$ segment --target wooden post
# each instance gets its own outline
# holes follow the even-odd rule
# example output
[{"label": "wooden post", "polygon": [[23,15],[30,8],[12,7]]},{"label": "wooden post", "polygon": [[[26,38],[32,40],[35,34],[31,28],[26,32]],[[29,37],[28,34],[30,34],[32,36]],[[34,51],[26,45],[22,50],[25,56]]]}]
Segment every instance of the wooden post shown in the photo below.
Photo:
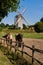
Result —
[{"label": "wooden post", "polygon": [[16,52],[16,47],[15,49],[15,54]]},{"label": "wooden post", "polygon": [[16,43],[14,47],[15,51],[14,51],[16,54]]},{"label": "wooden post", "polygon": [[4,38],[4,47],[6,45],[5,42],[6,40]]},{"label": "wooden post", "polygon": [[23,56],[23,55],[24,43],[22,45],[22,58]]},{"label": "wooden post", "polygon": [[0,38],[0,44],[2,44],[2,38]]},{"label": "wooden post", "polygon": [[10,41],[10,52],[12,48],[12,39],[8,40]]},{"label": "wooden post", "polygon": [[32,65],[33,65],[34,59],[34,50],[35,46],[33,44],[32,46],[32,50],[33,48],[32,53]]}]

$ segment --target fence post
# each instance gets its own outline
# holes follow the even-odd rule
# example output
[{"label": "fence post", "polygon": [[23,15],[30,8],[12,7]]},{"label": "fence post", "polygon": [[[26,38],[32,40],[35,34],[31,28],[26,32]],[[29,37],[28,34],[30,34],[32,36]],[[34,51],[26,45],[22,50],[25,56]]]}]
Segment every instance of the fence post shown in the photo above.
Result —
[{"label": "fence post", "polygon": [[10,52],[12,48],[12,39],[10,39]]},{"label": "fence post", "polygon": [[33,44],[32,46],[32,50],[33,48],[32,53],[32,65],[33,65],[34,59],[34,50],[35,46]]},{"label": "fence post", "polygon": [[23,55],[24,43],[22,45],[22,58],[23,56]]}]

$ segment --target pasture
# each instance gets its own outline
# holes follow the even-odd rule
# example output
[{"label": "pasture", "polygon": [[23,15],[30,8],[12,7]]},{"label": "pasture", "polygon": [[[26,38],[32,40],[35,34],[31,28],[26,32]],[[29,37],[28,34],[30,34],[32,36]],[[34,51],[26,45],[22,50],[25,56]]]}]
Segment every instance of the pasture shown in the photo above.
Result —
[{"label": "pasture", "polygon": [[29,32],[29,30],[14,30],[6,29],[2,29],[4,30],[0,31],[0,37],[1,37],[7,33],[10,32],[13,36],[14,38],[15,36],[15,34],[19,33],[23,34],[23,37],[26,38],[32,38],[39,39],[43,39],[43,33],[38,33],[30,31],[32,32]]},{"label": "pasture", "polygon": [[[43,39],[43,33],[20,33],[23,34],[23,38],[28,38],[39,39]],[[7,33],[2,33],[4,32],[0,33],[0,37],[1,37]],[[14,38],[16,36],[14,35],[18,33],[10,33],[13,35]]]},{"label": "pasture", "polygon": [[24,38],[32,38],[39,39],[43,39],[43,33],[23,33]]}]

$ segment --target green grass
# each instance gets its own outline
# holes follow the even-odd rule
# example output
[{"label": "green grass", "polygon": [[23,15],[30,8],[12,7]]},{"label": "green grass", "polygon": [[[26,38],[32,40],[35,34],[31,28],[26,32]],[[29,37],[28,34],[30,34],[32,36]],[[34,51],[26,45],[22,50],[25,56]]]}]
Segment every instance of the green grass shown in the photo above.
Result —
[{"label": "green grass", "polygon": [[[30,38],[39,39],[43,39],[43,33],[21,33],[23,34],[23,38]],[[13,37],[15,37],[15,33],[11,35],[13,35]]]},{"label": "green grass", "polygon": [[1,37],[7,33],[10,32],[13,36],[14,38],[15,36],[15,34],[18,33],[22,33],[24,38],[32,38],[39,39],[43,39],[43,33],[35,33],[37,32],[32,33],[32,31],[30,34],[28,30],[5,30],[4,28],[4,30],[0,32],[0,37]]},{"label": "green grass", "polygon": [[43,33],[23,33],[23,36],[26,38],[32,38],[39,39],[43,39]]},{"label": "green grass", "polygon": [[2,51],[0,49],[0,65],[12,65],[8,58],[7,57],[3,55]]}]

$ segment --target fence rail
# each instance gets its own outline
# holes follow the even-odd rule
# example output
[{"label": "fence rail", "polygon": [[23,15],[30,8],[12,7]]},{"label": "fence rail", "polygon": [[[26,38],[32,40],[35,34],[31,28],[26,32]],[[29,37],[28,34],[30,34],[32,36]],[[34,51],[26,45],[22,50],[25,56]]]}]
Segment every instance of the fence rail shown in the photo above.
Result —
[{"label": "fence rail", "polygon": [[32,56],[28,54],[28,53],[24,51],[20,51],[19,49],[19,51],[24,53],[29,56],[32,57],[32,65],[35,59],[40,65],[43,65],[43,63],[35,58],[34,59],[34,55],[35,51],[39,53],[43,54],[43,50],[38,49],[37,50],[33,44],[32,47],[32,48],[26,45],[23,46],[32,50]]},{"label": "fence rail", "polygon": [[[23,45],[26,47],[30,49],[43,54],[43,50],[42,50],[35,48],[34,49],[26,45]],[[35,47],[35,46],[34,45],[34,47]]]},{"label": "fence rail", "polygon": [[[22,50],[20,51],[19,49],[18,52],[19,50],[22,54],[22,57],[24,53],[25,54],[31,57],[32,57],[32,65],[33,65],[35,59],[40,65],[43,65],[43,63],[35,58],[34,59],[34,55],[35,51],[39,53],[43,54],[43,50],[41,50],[34,47],[36,46],[32,45],[32,48],[26,45],[23,45]],[[27,53],[28,52],[23,51],[25,49],[23,47],[30,48],[28,49],[32,50],[32,56]],[[6,41],[6,39],[2,38],[0,38],[0,39],[2,43],[2,40]],[[13,47],[14,48],[16,47],[12,45],[11,48]],[[14,42],[13,40],[12,43]]]}]

